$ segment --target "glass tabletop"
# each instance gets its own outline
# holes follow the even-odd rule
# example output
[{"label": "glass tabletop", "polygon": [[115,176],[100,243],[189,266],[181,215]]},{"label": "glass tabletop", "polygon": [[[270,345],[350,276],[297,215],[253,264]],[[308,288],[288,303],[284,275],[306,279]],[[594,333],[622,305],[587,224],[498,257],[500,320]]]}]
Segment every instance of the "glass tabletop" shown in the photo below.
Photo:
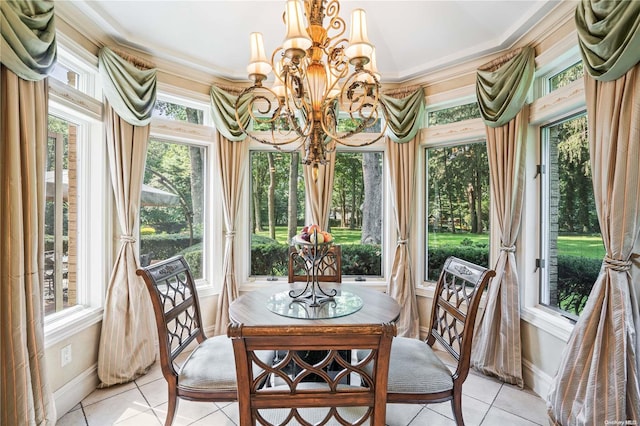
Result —
[{"label": "glass tabletop", "polygon": [[338,293],[333,297],[325,301],[319,306],[313,307],[304,302],[295,300],[289,295],[289,291],[284,291],[273,294],[267,301],[266,305],[269,310],[279,315],[287,317],[302,319],[328,319],[346,316],[354,313],[361,309],[363,305],[363,301],[361,297],[349,291],[338,290]]}]

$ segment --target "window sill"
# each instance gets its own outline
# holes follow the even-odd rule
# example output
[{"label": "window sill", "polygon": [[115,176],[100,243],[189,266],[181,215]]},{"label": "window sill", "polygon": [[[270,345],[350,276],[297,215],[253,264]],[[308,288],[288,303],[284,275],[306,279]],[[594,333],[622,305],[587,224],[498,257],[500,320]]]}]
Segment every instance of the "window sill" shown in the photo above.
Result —
[{"label": "window sill", "polygon": [[574,327],[573,323],[568,319],[539,305],[535,306],[526,307],[521,310],[521,319],[542,330],[556,337],[564,342],[568,341]]},{"label": "window sill", "polygon": [[[287,284],[289,283],[287,277],[275,277],[277,280],[269,280],[265,277],[261,276],[262,277],[251,277],[239,287],[240,292],[246,292],[264,288],[269,286]],[[384,292],[386,292],[387,284],[386,279],[378,277],[369,277],[364,281],[356,281],[354,277],[343,277],[342,284],[346,284],[364,287]],[[321,286],[326,283],[320,283]]]},{"label": "window sill", "polygon": [[45,348],[52,346],[102,321],[103,317],[103,308],[93,308],[82,306],[75,306],[58,313],[52,314],[45,319],[44,329],[45,341]]}]

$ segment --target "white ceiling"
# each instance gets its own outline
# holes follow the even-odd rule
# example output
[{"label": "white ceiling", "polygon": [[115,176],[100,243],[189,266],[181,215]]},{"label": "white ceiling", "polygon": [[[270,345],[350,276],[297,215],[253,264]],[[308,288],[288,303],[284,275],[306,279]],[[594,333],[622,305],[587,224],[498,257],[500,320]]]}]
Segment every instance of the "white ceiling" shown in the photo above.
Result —
[{"label": "white ceiling", "polygon": [[[236,80],[246,80],[246,67],[249,56],[249,33],[256,31],[263,32],[268,56],[282,42],[284,35],[283,15],[285,0],[261,0],[252,1],[236,0],[180,1],[162,0],[74,0],[59,3],[74,26],[84,33],[111,38],[124,47],[137,49],[155,57],[173,61],[216,76]],[[365,8],[370,40],[375,44],[378,66],[383,82],[399,82],[464,61],[509,48],[537,22],[559,4],[559,0],[521,0],[367,1],[341,0],[341,15],[349,28],[351,9]]]}]

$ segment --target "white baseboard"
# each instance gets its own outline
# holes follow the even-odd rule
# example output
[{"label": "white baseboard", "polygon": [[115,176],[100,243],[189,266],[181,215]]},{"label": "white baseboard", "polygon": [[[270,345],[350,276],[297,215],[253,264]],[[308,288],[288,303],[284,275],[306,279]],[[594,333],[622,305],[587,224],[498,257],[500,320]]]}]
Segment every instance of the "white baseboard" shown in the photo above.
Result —
[{"label": "white baseboard", "polygon": [[96,363],[59,389],[54,394],[55,405],[58,419],[64,415],[91,393],[95,390],[99,383],[99,379],[97,373],[97,363]]},{"label": "white baseboard", "polygon": [[551,376],[541,370],[535,365],[528,360],[524,359],[522,361],[524,384],[545,401],[553,380]]}]

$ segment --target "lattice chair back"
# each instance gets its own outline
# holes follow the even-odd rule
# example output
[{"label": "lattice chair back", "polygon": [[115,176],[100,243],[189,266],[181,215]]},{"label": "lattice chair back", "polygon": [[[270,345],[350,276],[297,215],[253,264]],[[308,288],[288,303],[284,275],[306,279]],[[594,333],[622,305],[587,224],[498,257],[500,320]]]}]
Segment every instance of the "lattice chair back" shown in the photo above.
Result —
[{"label": "lattice chair back", "polygon": [[159,349],[163,374],[174,376],[178,375],[176,359],[195,339],[199,344],[206,339],[202,328],[201,313],[195,285],[189,266],[184,257],[180,255],[137,270],[137,274],[143,277],[152,300],[158,331]]},{"label": "lattice chair back", "polygon": [[[341,254],[341,245],[333,245],[328,250],[326,255],[319,262],[317,266],[317,278],[319,282],[331,282],[342,283]],[[288,283],[299,282],[305,282],[311,273],[312,264],[297,252],[296,247],[290,245],[289,252]]]},{"label": "lattice chair back", "polygon": [[436,285],[432,310],[430,331],[426,342],[432,346],[436,341],[458,361],[458,366],[454,375],[455,379],[463,382],[468,374],[473,333],[480,300],[491,278],[495,276],[496,272],[455,257],[449,257],[446,261]]},{"label": "lattice chair back", "polygon": [[[385,425],[388,364],[392,339],[396,332],[395,324],[344,326],[244,326],[240,324],[229,324],[228,335],[232,340],[235,355],[238,384],[238,397],[241,426],[283,424],[368,424],[380,426]],[[257,350],[283,350],[285,355],[273,365],[262,362],[256,354]],[[322,359],[311,361],[305,356],[310,351],[326,351]],[[351,358],[352,350],[361,349],[367,354],[361,359]],[[271,385],[262,386],[265,381]]]}]

